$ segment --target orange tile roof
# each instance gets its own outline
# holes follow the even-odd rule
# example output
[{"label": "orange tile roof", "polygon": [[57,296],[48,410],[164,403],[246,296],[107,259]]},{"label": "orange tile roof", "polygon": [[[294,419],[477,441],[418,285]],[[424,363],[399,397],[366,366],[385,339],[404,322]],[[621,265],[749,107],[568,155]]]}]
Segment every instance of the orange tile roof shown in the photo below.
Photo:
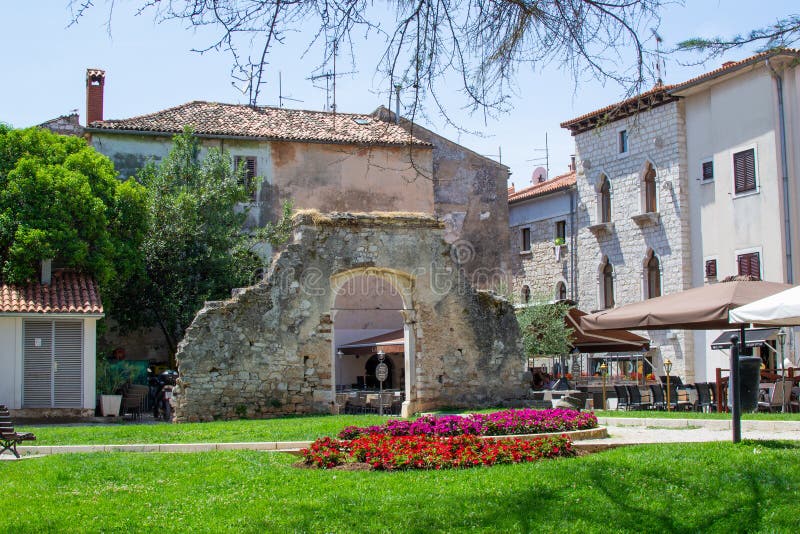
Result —
[{"label": "orange tile roof", "polygon": [[570,172],[519,190],[515,192],[510,191],[508,199],[509,203],[530,199],[566,189],[576,184],[576,174],[574,170]]},{"label": "orange tile roof", "polygon": [[33,282],[20,286],[0,284],[0,313],[63,313],[86,314],[103,314],[103,308],[96,283],[91,277],[68,271],[55,271],[52,276],[50,285],[43,285],[38,282]]},{"label": "orange tile roof", "polygon": [[153,113],[125,119],[94,121],[89,126],[89,131],[114,130],[173,134],[182,132],[185,126],[191,126],[197,135],[216,136],[225,136],[307,142],[406,146],[410,144],[428,147],[432,145],[413,136],[409,132],[392,122],[383,121],[369,114],[349,114],[288,109],[262,106],[258,107],[202,101],[195,101]]},{"label": "orange tile roof", "polygon": [[601,122],[612,122],[645,110],[677,100],[674,94],[678,90],[738,69],[766,58],[778,55],[785,55],[800,56],[800,51],[790,48],[763,52],[736,62],[727,62],[721,67],[681,83],[669,85],[661,85],[622,101],[610,105],[561,123],[561,127],[571,130],[572,135],[593,129]]}]

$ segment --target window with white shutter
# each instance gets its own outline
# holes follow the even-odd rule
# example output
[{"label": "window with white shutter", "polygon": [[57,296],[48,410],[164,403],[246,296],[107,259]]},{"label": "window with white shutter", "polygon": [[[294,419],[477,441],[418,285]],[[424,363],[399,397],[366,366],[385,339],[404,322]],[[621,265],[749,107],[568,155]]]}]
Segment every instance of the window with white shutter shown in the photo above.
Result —
[{"label": "window with white shutter", "polygon": [[82,408],[83,374],[83,321],[25,320],[23,324],[23,408]]}]

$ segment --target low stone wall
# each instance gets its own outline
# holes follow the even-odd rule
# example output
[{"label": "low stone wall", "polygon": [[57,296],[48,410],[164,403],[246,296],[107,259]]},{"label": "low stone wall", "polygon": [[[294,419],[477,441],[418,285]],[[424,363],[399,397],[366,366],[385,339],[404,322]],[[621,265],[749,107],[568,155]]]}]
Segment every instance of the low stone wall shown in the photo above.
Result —
[{"label": "low stone wall", "polygon": [[475,408],[524,398],[529,380],[512,305],[494,295],[473,290],[451,255],[453,251],[443,238],[443,225],[430,216],[406,214],[306,214],[296,217],[293,242],[275,259],[264,282],[243,290],[228,301],[211,303],[201,310],[186,333],[176,356],[181,377],[175,392],[175,421],[190,421],[329,412],[335,410],[332,378],[335,283],[352,276],[363,275],[383,278],[402,294],[407,335],[404,414],[446,406]]}]

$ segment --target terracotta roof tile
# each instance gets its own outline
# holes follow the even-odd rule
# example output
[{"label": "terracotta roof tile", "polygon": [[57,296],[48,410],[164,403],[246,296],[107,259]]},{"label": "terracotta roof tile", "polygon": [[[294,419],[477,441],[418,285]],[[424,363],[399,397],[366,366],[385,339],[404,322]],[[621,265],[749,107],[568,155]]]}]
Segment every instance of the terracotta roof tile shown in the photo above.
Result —
[{"label": "terracotta roof tile", "polygon": [[181,133],[185,126],[192,126],[196,134],[211,136],[227,136],[308,142],[355,144],[405,145],[433,146],[428,143],[410,135],[406,130],[393,123],[384,121],[367,114],[348,114],[266,107],[260,107],[199,101],[195,101],[150,114],[119,120],[94,121],[90,125],[90,130],[138,131],[170,134]]},{"label": "terracotta roof tile", "polygon": [[38,282],[33,282],[23,286],[14,286],[0,283],[0,313],[57,313],[98,314],[103,313],[103,308],[100,298],[98,289],[93,279],[87,276],[67,271],[55,271],[52,276],[50,285],[45,286]]},{"label": "terracotta roof tile", "polygon": [[720,75],[739,68],[776,55],[787,55],[800,56],[800,50],[787,48],[759,53],[739,61],[725,63],[721,67],[681,83],[669,85],[661,85],[627,99],[588,113],[564,122],[559,125],[572,131],[573,135],[594,128],[602,118],[607,122],[621,119],[634,114],[639,111],[668,103],[677,99],[673,94],[677,90]]},{"label": "terracotta roof tile", "polygon": [[570,172],[519,190],[515,192],[510,191],[508,199],[509,203],[530,199],[566,189],[576,184],[576,174],[574,170]]}]

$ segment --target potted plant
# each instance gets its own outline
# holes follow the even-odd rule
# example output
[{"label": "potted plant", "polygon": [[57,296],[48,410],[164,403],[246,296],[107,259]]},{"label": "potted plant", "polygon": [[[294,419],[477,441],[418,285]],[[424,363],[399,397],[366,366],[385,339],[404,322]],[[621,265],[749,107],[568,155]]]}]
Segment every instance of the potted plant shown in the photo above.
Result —
[{"label": "potted plant", "polygon": [[554,240],[554,245],[557,247],[564,246],[565,244],[565,238],[563,237],[556,237]]},{"label": "potted plant", "polygon": [[96,370],[96,390],[100,397],[100,411],[102,416],[118,416],[120,409],[122,397],[120,391],[123,385],[129,381],[130,377],[130,371],[126,366],[118,364],[111,365],[105,357],[101,357],[97,359]]}]

